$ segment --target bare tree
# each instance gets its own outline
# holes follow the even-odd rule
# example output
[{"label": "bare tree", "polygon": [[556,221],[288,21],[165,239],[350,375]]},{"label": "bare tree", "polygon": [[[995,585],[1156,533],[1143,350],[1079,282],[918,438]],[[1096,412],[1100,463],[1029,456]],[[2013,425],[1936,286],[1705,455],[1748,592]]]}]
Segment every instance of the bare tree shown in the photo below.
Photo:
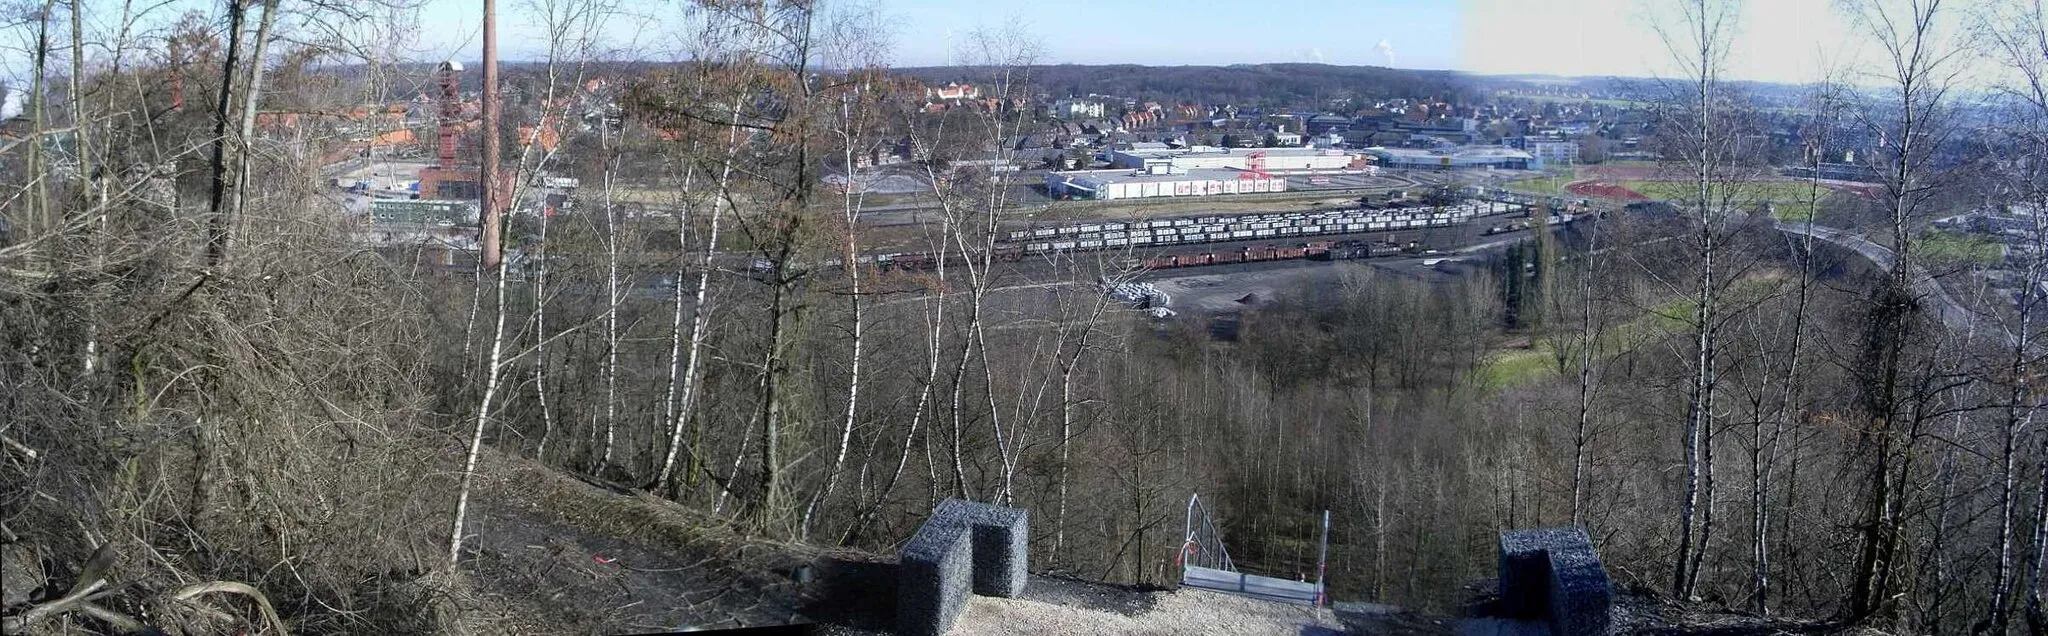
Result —
[{"label": "bare tree", "polygon": [[[1718,326],[1724,319],[1720,296],[1727,282],[1722,261],[1732,217],[1725,181],[1734,143],[1728,130],[1730,105],[1721,78],[1739,5],[1728,0],[1686,0],[1677,4],[1682,32],[1659,31],[1668,50],[1684,74],[1684,84],[1673,86],[1671,125],[1681,133],[1673,135],[1678,165],[1688,173],[1689,188],[1684,203],[1693,220],[1688,246],[1698,268],[1688,293],[1690,308],[1689,377],[1683,426],[1685,478],[1679,509],[1678,548],[1672,577],[1671,594],[1683,599],[1692,595],[1710,521],[1701,523],[1702,480],[1712,475],[1712,432],[1717,392]],[[1706,497],[1706,519],[1711,519],[1711,494]]]},{"label": "bare tree", "polygon": [[837,99],[836,117],[831,121],[846,179],[840,203],[845,235],[838,261],[846,276],[845,294],[849,304],[849,348],[845,406],[833,460],[826,472],[826,484],[815,493],[806,508],[797,536],[807,539],[820,505],[832,495],[844,467],[859,417],[865,339],[864,302],[861,273],[864,267],[858,229],[866,200],[858,169],[861,156],[879,142],[879,105],[890,87],[880,71],[886,44],[877,16],[870,10],[858,8],[831,16],[824,45],[825,66],[848,71],[833,90]]},{"label": "bare tree", "polygon": [[[2034,417],[2042,405],[2034,382],[2035,332],[2041,327],[2035,319],[2044,297],[2036,291],[2048,276],[2048,191],[2048,105],[2048,21],[2039,0],[2031,0],[1987,11],[1980,29],[1992,44],[1996,61],[2013,71],[2006,86],[1999,87],[2012,108],[2002,130],[2004,141],[2020,152],[2016,158],[1998,167],[2001,179],[1999,194],[2032,207],[2033,226],[2029,232],[2018,304],[2005,328],[2012,345],[2001,380],[2007,384],[1998,452],[1999,500],[1996,565],[1990,591],[1989,624],[1994,633],[2004,633],[2009,623],[2013,588],[2021,444],[2034,428]],[[2036,502],[2034,518],[2030,522],[2035,534],[2030,550],[2036,556],[2028,565],[2027,619],[2036,633],[2048,627],[2048,617],[2043,614],[2040,586],[2044,541],[2048,526],[2048,469],[2044,469],[2042,500]]]},{"label": "bare tree", "polygon": [[[698,276],[695,287],[690,330],[687,337],[688,349],[682,372],[681,393],[671,426],[667,450],[657,481],[670,493],[676,492],[676,459],[684,447],[683,438],[686,430],[701,431],[701,424],[693,424],[693,419],[699,367],[710,319],[707,303],[711,278],[716,266],[717,246],[725,210],[732,206],[731,183],[735,160],[740,150],[742,127],[728,125],[725,151],[721,158],[718,181],[711,200],[707,234],[698,263]],[[689,448],[690,464],[684,472],[694,483],[702,450],[696,442],[701,435],[693,432]],[[737,95],[732,95],[728,121],[738,121],[740,110]]]},{"label": "bare tree", "polygon": [[1941,0],[1870,0],[1857,6],[1856,19],[1880,47],[1888,115],[1858,111],[1858,124],[1879,141],[1877,152],[1867,153],[1883,181],[1881,200],[1887,223],[1890,257],[1884,281],[1870,299],[1862,365],[1865,376],[1862,399],[1869,419],[1867,435],[1871,444],[1867,494],[1861,520],[1858,553],[1845,611],[1851,618],[1870,618],[1891,604],[1905,521],[1904,491],[1910,484],[1914,445],[1920,437],[1921,410],[1911,405],[1919,375],[1908,369],[1908,346],[1921,319],[1920,270],[1914,255],[1911,229],[1937,190],[1930,176],[1932,156],[1952,129],[1945,121],[1948,93],[1957,78],[1959,50],[1946,43]]}]

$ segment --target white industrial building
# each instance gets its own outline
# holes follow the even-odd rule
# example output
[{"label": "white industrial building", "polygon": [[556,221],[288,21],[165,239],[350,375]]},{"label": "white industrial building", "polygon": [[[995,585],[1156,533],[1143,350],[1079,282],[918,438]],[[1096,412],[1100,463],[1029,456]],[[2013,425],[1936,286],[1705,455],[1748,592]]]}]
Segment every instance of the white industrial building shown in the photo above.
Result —
[{"label": "white industrial building", "polygon": [[1109,161],[1114,167],[1152,171],[1163,165],[1175,170],[1231,169],[1249,170],[1253,153],[1263,153],[1264,170],[1268,172],[1334,170],[1352,168],[1354,156],[1341,150],[1321,148],[1226,148],[1206,146],[1196,146],[1189,148],[1135,148],[1110,151]]},{"label": "white industrial building", "polygon": [[1045,184],[1049,194],[1080,199],[1113,200],[1138,198],[1284,192],[1287,188],[1286,178],[1276,176],[1254,176],[1246,171],[1214,168],[1201,168],[1189,170],[1170,170],[1163,167],[1150,171],[1135,171],[1127,169],[1097,170],[1047,173]]}]

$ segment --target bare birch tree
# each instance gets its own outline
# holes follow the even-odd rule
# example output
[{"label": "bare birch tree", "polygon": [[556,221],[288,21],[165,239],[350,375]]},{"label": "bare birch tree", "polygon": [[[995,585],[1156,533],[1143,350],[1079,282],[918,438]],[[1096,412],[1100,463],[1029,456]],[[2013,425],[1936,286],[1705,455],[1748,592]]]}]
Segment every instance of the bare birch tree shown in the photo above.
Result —
[{"label": "bare birch tree", "polygon": [[[2039,0],[2026,0],[1986,12],[1980,29],[1992,44],[1993,59],[2012,72],[2000,91],[2010,104],[2001,140],[2019,152],[2000,166],[2000,197],[2011,201],[2006,205],[2030,207],[2033,226],[2028,233],[2017,305],[2005,328],[2011,345],[2002,380],[2007,385],[1997,460],[1999,495],[1996,564],[1990,586],[1989,626],[1993,633],[2005,633],[2009,624],[2014,590],[2022,443],[2035,432],[2034,419],[2042,405],[2037,390],[2036,370],[2038,315],[2045,299],[2038,289],[2048,277],[2048,19]],[[2036,533],[2028,550],[2036,556],[2027,566],[2026,615],[2031,629],[2038,632],[2048,627],[2048,617],[2043,614],[2040,589],[2044,528],[2048,528],[2048,468],[2043,468],[2042,499],[2035,503],[2034,518],[2028,521]],[[2039,457],[2048,458],[2048,445]]]},{"label": "bare birch tree", "polygon": [[1870,460],[1864,508],[1859,522],[1858,552],[1844,612],[1860,620],[1889,611],[1902,555],[1900,549],[1905,522],[1904,497],[1911,480],[1914,446],[1920,436],[1918,411],[1911,402],[1917,373],[1908,367],[1909,347],[1926,316],[1920,309],[1929,299],[1921,297],[1922,274],[1914,254],[1912,230],[1937,190],[1929,162],[1952,128],[1946,123],[1948,94],[1955,84],[1960,50],[1945,41],[1947,26],[1941,0],[1869,0],[1856,7],[1855,19],[1880,48],[1880,76],[1885,80],[1885,114],[1857,111],[1857,124],[1878,141],[1876,151],[1866,154],[1882,180],[1881,206],[1886,215],[1885,239],[1890,252],[1884,280],[1871,299],[1861,366]]},{"label": "bare birch tree", "polygon": [[1723,252],[1730,239],[1731,212],[1724,182],[1733,146],[1728,130],[1729,106],[1722,78],[1739,4],[1724,0],[1685,0],[1677,5],[1679,31],[1659,31],[1674,61],[1682,70],[1684,83],[1669,87],[1674,95],[1669,121],[1678,133],[1673,136],[1675,163],[1686,172],[1689,187],[1683,204],[1693,224],[1686,242],[1697,268],[1687,293],[1691,314],[1686,322],[1691,331],[1688,351],[1690,374],[1682,423],[1685,475],[1679,507],[1678,543],[1670,593],[1680,598],[1691,597],[1707,537],[1700,518],[1702,480],[1712,473],[1711,436],[1718,387],[1717,368],[1719,343],[1717,326],[1723,319],[1720,295],[1727,284]]}]

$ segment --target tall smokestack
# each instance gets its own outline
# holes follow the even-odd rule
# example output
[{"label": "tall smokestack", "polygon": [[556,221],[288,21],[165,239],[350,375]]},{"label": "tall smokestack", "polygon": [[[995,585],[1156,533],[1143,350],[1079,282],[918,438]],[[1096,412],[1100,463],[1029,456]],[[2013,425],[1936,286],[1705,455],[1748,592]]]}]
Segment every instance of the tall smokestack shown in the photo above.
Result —
[{"label": "tall smokestack", "polygon": [[169,41],[170,101],[170,110],[177,110],[181,108],[184,102],[183,86],[184,54],[182,43],[179,38],[175,37]]},{"label": "tall smokestack", "polygon": [[482,120],[483,154],[480,178],[482,221],[482,267],[495,269],[502,258],[500,232],[501,216],[507,193],[501,191],[506,184],[499,180],[499,125],[498,66],[495,31],[495,0],[483,0],[484,12],[482,28],[483,83],[482,88]]}]

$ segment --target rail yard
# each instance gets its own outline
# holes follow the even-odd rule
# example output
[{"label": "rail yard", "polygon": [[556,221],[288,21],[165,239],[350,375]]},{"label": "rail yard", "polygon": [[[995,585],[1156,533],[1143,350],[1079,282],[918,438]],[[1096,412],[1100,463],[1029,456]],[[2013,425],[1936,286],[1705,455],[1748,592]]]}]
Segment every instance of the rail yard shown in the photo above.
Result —
[{"label": "rail yard", "polygon": [[[1473,199],[1445,205],[1371,205],[1335,210],[1196,216],[1124,222],[1091,221],[1008,231],[989,255],[993,261],[1014,263],[1060,254],[1088,252],[1121,252],[1119,262],[1134,268],[1161,269],[1286,260],[1341,260],[1394,256],[1436,247],[1419,240],[1397,241],[1399,234],[1449,228],[1476,228],[1467,239],[1527,229],[1539,215],[1543,224],[1569,223],[1574,217],[1571,205],[1541,206],[1521,198]],[[902,252],[863,257],[859,261],[886,270],[935,269],[945,257],[950,264],[965,258],[957,252],[942,256],[926,252]]]}]

